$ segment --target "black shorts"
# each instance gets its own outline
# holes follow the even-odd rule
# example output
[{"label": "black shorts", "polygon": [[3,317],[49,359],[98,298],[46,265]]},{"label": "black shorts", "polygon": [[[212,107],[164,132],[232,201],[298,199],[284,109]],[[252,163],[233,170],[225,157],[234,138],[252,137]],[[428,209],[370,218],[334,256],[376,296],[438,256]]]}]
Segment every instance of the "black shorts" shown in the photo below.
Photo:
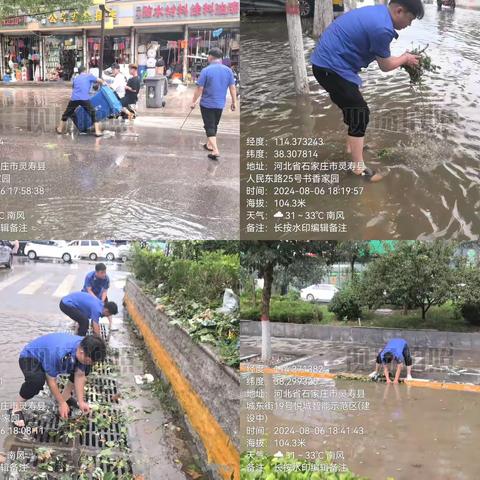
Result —
[{"label": "black shorts", "polygon": [[[413,361],[411,355],[408,345],[405,345],[402,352],[405,361],[405,365],[408,367],[413,365]],[[377,356],[376,361],[377,364],[381,364],[382,362],[380,355],[381,353],[380,351]]]},{"label": "black shorts", "polygon": [[221,109],[206,108],[201,106],[201,111],[205,129],[207,137],[216,137],[218,130],[218,126],[222,116],[223,110]]},{"label": "black shorts", "polygon": [[319,84],[329,93],[332,101],[342,110],[344,123],[348,125],[348,135],[354,137],[364,137],[369,120],[369,108],[360,91],[358,85],[345,79],[336,73],[330,70],[312,65],[314,75]]},{"label": "black shorts", "polygon": [[61,301],[59,305],[60,310],[66,315],[73,320],[78,323],[79,327],[77,333],[80,336],[86,336],[90,323],[89,318],[80,310],[71,306],[67,305]]},{"label": "black shorts", "polygon": [[62,116],[62,121],[66,121],[73,116],[76,109],[81,106],[85,109],[90,116],[93,123],[96,123],[96,112],[90,100],[81,100],[73,101],[71,100],[67,106],[66,110]]}]

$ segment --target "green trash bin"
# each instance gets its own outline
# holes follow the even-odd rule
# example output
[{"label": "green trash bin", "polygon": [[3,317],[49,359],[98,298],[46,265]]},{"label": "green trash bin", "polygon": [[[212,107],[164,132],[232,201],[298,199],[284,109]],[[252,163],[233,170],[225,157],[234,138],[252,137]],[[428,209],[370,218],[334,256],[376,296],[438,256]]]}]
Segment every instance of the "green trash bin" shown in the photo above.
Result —
[{"label": "green trash bin", "polygon": [[168,79],[164,76],[156,76],[152,77],[148,77],[144,80],[146,88],[146,108],[163,108],[166,104],[165,97],[167,93],[168,89]]}]

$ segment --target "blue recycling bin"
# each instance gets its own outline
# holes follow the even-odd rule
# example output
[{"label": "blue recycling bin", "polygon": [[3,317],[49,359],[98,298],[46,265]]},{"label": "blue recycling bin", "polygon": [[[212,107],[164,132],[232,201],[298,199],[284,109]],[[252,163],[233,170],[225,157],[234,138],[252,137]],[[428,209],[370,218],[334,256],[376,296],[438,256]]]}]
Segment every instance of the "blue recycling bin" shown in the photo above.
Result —
[{"label": "blue recycling bin", "polygon": [[[101,121],[111,116],[121,114],[122,106],[120,101],[116,95],[109,87],[103,86],[91,99],[92,104],[95,109],[97,121]],[[81,132],[85,132],[93,126],[90,115],[87,112],[83,107],[78,107],[75,112],[73,119],[75,125]]]}]

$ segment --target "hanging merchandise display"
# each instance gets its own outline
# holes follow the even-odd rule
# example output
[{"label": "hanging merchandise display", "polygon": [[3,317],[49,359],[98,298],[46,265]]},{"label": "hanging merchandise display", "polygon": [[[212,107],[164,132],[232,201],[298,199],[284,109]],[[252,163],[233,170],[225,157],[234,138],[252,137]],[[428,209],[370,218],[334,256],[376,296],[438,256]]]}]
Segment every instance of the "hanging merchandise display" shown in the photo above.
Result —
[{"label": "hanging merchandise display", "polygon": [[39,37],[35,36],[23,37],[6,37],[3,37],[4,62],[5,72],[11,76],[12,81],[37,81],[41,80],[40,67],[40,48]]},{"label": "hanging merchandise display", "polygon": [[[113,63],[117,63],[121,65],[127,65],[131,63],[130,36],[118,36],[116,37],[105,37],[104,56],[104,62],[103,69],[110,67]],[[90,67],[100,68],[100,51],[101,41],[100,37],[91,37],[87,39],[88,49],[88,55]]]},{"label": "hanging merchandise display", "polygon": [[74,74],[75,68],[82,64],[83,50],[83,43],[81,35],[77,36],[50,36],[45,38],[45,59],[44,64],[46,79],[50,81],[59,80],[70,80]]}]

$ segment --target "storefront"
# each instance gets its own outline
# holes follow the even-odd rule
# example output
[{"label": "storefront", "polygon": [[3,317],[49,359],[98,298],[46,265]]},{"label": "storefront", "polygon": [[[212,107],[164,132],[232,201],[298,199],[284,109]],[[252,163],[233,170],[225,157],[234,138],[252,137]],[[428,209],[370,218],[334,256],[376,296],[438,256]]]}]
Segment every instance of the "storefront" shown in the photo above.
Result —
[{"label": "storefront", "polygon": [[[108,3],[111,28],[105,30],[104,57],[104,70],[114,63],[120,63],[123,71],[128,72],[128,63],[139,63],[141,74],[147,70],[147,64],[154,67],[157,60],[162,59],[170,74],[184,81],[194,81],[200,70],[205,66],[208,50],[213,47],[221,48],[228,63],[237,69],[239,62],[239,15],[240,3],[236,0],[218,3],[210,0],[192,0],[153,2],[149,3],[128,0]],[[98,69],[100,61],[100,33],[101,13],[96,6],[81,14],[74,11],[58,11],[40,19],[25,17],[7,21],[0,25],[0,42],[2,61],[0,65],[0,76],[13,72],[13,80],[31,80],[52,81],[60,79],[70,80],[76,67],[83,65]]]},{"label": "storefront", "polygon": [[187,81],[194,81],[200,70],[206,65],[208,52],[212,47],[218,47],[224,52],[224,59],[228,59],[234,68],[238,68],[239,60],[239,29],[226,28],[209,29],[201,26],[181,26],[173,27],[168,31],[164,30],[160,32],[140,30],[138,34],[138,42],[137,59],[141,73],[145,70],[149,58],[162,59],[165,65],[165,70],[175,78],[183,78],[183,68],[185,51],[187,58]]},{"label": "storefront", "polygon": [[74,73],[75,68],[83,64],[83,37],[80,31],[79,35],[74,33],[67,35],[49,35],[43,37],[44,46],[43,65],[43,78],[48,81],[61,80],[70,80]]}]

